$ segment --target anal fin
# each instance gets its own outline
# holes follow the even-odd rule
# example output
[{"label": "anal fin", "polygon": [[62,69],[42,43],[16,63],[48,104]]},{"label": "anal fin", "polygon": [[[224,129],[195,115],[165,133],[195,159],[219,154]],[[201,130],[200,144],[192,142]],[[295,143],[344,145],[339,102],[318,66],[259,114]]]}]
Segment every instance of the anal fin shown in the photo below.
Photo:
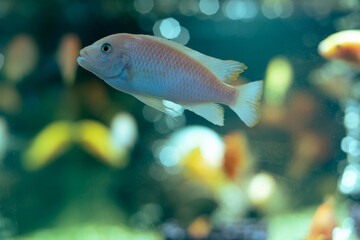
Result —
[{"label": "anal fin", "polygon": [[193,112],[211,122],[216,125],[223,126],[224,124],[224,111],[223,107],[217,104],[213,103],[205,103],[207,104],[189,105],[183,105],[184,108]]}]

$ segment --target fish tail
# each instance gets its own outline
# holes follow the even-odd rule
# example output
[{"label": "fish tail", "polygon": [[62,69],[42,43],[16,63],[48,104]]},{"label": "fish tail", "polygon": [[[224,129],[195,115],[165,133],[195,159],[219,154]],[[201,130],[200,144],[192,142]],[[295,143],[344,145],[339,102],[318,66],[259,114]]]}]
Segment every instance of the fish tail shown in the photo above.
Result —
[{"label": "fish tail", "polygon": [[237,88],[238,95],[236,101],[234,105],[229,105],[230,107],[240,118],[247,126],[252,127],[256,125],[260,119],[260,101],[262,93],[263,85],[263,81],[256,81],[249,83],[245,84]]}]

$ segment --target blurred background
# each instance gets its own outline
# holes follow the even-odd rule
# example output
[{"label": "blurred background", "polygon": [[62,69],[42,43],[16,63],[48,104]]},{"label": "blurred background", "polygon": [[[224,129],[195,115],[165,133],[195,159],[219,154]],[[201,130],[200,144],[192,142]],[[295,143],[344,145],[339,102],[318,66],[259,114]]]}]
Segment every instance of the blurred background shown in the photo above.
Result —
[{"label": "blurred background", "polygon": [[[318,43],[337,31],[360,28],[360,2],[356,0],[83,0],[0,0],[0,239],[244,239],[248,240],[319,239],[358,239],[356,233],[360,227],[360,208],[358,204],[360,189],[360,144],[359,138],[360,120],[358,70],[345,62],[327,61],[318,53]],[[265,84],[262,106],[262,120],[253,128],[247,128],[232,111],[225,111],[225,127],[218,127],[188,111],[180,118],[174,119],[109,86],[88,71],[78,67],[76,60],[82,48],[112,33],[126,33],[155,35],[173,40],[212,57],[244,62],[248,68],[237,81],[238,84],[263,79]]]}]

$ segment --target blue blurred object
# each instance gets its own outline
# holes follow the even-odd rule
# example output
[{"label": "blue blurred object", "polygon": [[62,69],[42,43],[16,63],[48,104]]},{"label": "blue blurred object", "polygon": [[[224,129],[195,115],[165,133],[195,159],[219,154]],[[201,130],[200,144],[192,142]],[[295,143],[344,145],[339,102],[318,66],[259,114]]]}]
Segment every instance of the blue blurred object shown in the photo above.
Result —
[{"label": "blue blurred object", "polygon": [[[217,240],[221,239],[226,240],[267,240],[267,227],[265,223],[261,221],[254,219],[243,219],[243,220],[236,222],[220,227],[216,227],[212,228],[208,235],[204,238],[200,239]],[[190,236],[185,229],[181,228],[179,224],[175,221],[171,221],[163,224],[161,228],[166,240],[195,240],[200,238],[194,238]]]}]

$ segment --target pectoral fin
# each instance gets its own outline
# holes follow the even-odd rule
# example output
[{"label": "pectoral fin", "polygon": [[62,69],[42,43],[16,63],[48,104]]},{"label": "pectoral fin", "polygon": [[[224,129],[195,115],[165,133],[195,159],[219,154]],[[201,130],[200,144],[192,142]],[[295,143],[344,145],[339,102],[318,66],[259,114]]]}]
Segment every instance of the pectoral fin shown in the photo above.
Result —
[{"label": "pectoral fin", "polygon": [[146,96],[136,95],[132,95],[135,97],[139,100],[147,105],[156,109],[172,117],[177,117],[182,115],[184,110],[184,108],[180,105],[177,104],[170,101],[160,99]]},{"label": "pectoral fin", "polygon": [[217,104],[213,103],[206,103],[208,104],[190,105],[183,105],[184,108],[191,111],[211,122],[216,125],[223,126],[224,124],[224,111],[223,107]]}]

